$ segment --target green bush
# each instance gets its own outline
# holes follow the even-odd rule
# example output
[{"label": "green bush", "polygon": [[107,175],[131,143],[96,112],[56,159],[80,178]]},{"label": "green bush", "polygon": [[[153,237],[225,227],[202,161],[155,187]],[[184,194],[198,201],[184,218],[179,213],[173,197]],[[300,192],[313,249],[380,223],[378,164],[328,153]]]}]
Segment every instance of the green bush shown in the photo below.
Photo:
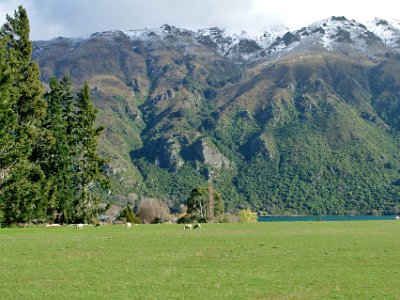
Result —
[{"label": "green bush", "polygon": [[240,210],[238,213],[239,222],[248,223],[253,222],[257,222],[257,213],[253,212],[249,209],[243,209],[245,210]]},{"label": "green bush", "polygon": [[132,209],[129,205],[128,203],[127,205],[121,212],[118,218],[120,220],[125,220],[126,222],[130,222],[134,223],[139,224],[141,223],[139,219],[137,218]]}]

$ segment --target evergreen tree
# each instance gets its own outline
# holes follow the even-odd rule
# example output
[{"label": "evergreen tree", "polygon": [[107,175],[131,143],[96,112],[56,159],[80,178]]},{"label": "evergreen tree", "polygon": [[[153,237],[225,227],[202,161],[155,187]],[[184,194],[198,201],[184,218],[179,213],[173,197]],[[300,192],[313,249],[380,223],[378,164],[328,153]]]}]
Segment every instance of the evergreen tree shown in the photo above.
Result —
[{"label": "evergreen tree", "polygon": [[64,78],[60,81],[52,77],[49,83],[49,90],[45,95],[48,107],[46,118],[43,123],[43,127],[47,132],[45,146],[39,154],[41,156],[40,160],[42,170],[46,173],[48,188],[48,215],[59,222],[67,222],[72,220],[74,214],[73,201],[74,195],[73,180],[74,176],[73,151],[70,135],[71,130],[75,125],[75,123],[70,124],[70,114],[68,110],[74,105],[74,99],[71,86],[69,79]]},{"label": "evergreen tree", "polygon": [[119,216],[119,219],[123,220],[127,222],[132,222],[138,224],[140,223],[140,221],[136,216],[133,211],[130,205],[128,203],[126,206],[121,212]]},{"label": "evergreen tree", "polygon": [[95,205],[99,200],[93,190],[99,184],[104,188],[109,187],[109,182],[104,173],[104,168],[107,162],[105,158],[99,155],[97,151],[98,137],[103,129],[102,127],[95,127],[96,110],[91,102],[89,86],[85,84],[80,92],[77,96],[76,109],[76,126],[72,135],[74,144],[75,158],[74,164],[76,169],[75,198],[76,215],[79,219],[86,220],[92,219],[95,209]]},{"label": "evergreen tree", "polygon": [[42,98],[42,86],[39,79],[39,70],[37,65],[31,61],[32,44],[29,40],[29,21],[25,10],[21,5],[12,17],[7,15],[7,21],[0,30],[1,60],[1,104],[5,110],[1,114],[1,121],[5,126],[1,132],[1,140],[6,141],[1,144],[0,154],[5,158],[1,165],[3,176],[0,188],[0,201],[4,214],[3,223],[8,224],[19,222],[25,222],[44,217],[46,186],[44,182],[44,175],[37,163],[36,158],[33,154],[40,143],[42,139],[41,123],[46,111],[45,103]]},{"label": "evergreen tree", "polygon": [[43,98],[43,88],[39,79],[39,68],[31,59],[32,45],[29,39],[29,21],[25,10],[21,5],[12,17],[7,15],[7,21],[0,30],[0,211],[0,221],[7,226],[16,223],[25,223],[34,220],[44,221],[49,220],[63,222],[89,221],[96,211],[95,205],[97,201],[93,188],[99,185],[108,187],[109,182],[103,171],[106,160],[97,153],[97,140],[102,128],[95,128],[96,111],[91,103],[89,87],[85,84],[78,96],[73,94],[70,81],[66,76],[60,81],[51,78],[48,91]]},{"label": "evergreen tree", "polygon": [[8,58],[6,47],[7,44],[6,39],[0,39],[0,222],[3,222],[3,215],[2,211],[4,206],[4,184],[10,176],[12,169],[16,163],[14,149],[16,141],[14,132],[17,130],[17,116],[13,109],[16,102],[15,92],[13,92],[13,78]]},{"label": "evergreen tree", "polygon": [[46,175],[49,186],[48,208],[48,214],[53,216],[57,222],[65,223],[90,221],[96,211],[97,199],[93,190],[99,183],[108,187],[108,182],[103,173],[103,168],[106,162],[97,152],[97,140],[102,129],[94,126],[96,115],[96,111],[91,103],[89,87],[85,85],[80,93],[74,96],[69,78],[65,77],[59,81],[53,77],[50,81],[49,90],[45,95],[48,105],[48,110],[43,126],[49,133],[46,148],[43,152],[42,167]]},{"label": "evergreen tree", "polygon": [[14,83],[17,89],[17,104],[16,108],[18,115],[19,123],[28,128],[23,128],[29,136],[33,134],[33,137],[36,137],[32,129],[39,126],[46,112],[46,108],[45,103],[42,97],[43,91],[43,87],[39,78],[39,69],[37,64],[31,61],[32,44],[29,38],[30,29],[29,22],[26,11],[21,5],[14,14],[14,17],[7,15],[7,21],[0,30],[0,38],[6,41],[7,56],[15,79]]},{"label": "evergreen tree", "polygon": [[13,78],[11,69],[8,58],[6,47],[7,44],[6,39],[1,39],[0,42],[0,189],[5,179],[9,176],[11,169],[15,163],[15,160],[13,156],[13,150],[15,146],[16,139],[15,138],[15,134],[17,127],[17,117],[15,112],[13,109],[16,102],[15,91],[15,87],[13,87]]}]

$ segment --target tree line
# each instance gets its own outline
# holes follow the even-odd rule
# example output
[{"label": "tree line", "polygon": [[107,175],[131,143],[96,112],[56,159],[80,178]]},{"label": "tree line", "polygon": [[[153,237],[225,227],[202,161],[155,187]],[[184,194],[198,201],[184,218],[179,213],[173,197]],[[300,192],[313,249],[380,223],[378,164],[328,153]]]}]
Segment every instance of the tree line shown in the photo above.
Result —
[{"label": "tree line", "polygon": [[97,152],[98,137],[103,129],[95,126],[96,112],[90,98],[90,89],[86,83],[78,93],[73,91],[71,81],[67,76],[61,79],[51,78],[47,91],[40,81],[38,65],[31,60],[32,44],[29,38],[30,27],[26,11],[21,5],[12,16],[7,15],[6,22],[0,29],[0,221],[3,227],[19,223],[42,222],[72,223],[89,221],[95,216],[98,199],[94,191],[97,187],[109,189],[109,182],[105,172],[107,160]]}]

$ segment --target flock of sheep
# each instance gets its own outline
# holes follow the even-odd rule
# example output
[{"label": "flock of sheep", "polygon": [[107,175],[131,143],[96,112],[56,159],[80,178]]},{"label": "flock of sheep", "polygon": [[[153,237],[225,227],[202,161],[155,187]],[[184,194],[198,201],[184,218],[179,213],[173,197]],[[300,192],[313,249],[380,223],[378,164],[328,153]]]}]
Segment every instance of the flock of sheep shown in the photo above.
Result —
[{"label": "flock of sheep", "polygon": [[[190,229],[188,230],[195,229],[201,229],[201,224],[199,223],[195,223],[197,224],[185,224],[183,228],[185,230]],[[76,224],[76,229],[83,229],[84,225],[84,224],[79,223],[81,224]],[[126,228],[130,229],[132,227],[132,223],[128,222],[126,224]]]},{"label": "flock of sheep", "polygon": [[[183,228],[184,230],[201,229],[201,224],[199,223],[195,223],[197,224],[185,224]],[[84,224],[76,224],[76,229],[83,229]],[[128,222],[126,224],[126,228],[130,229],[132,227],[132,223]],[[400,216],[396,216],[395,219],[396,220],[400,220]],[[45,225],[48,226],[54,226],[57,224],[52,224],[50,225]]]},{"label": "flock of sheep", "polygon": [[[183,228],[184,230],[201,229],[201,224],[199,223],[195,223],[197,224],[185,224]],[[79,223],[81,224],[76,224],[76,229],[83,229],[84,225],[84,224]],[[130,229],[132,227],[132,223],[128,222],[126,224],[126,228]],[[61,226],[58,224],[46,224],[46,227],[59,226]],[[400,220],[400,216],[396,216],[395,219],[396,220]],[[137,225],[136,223],[135,225]]]},{"label": "flock of sheep", "polygon": [[185,230],[190,229],[188,230],[195,229],[201,229],[201,224],[199,223],[195,224],[185,224],[183,228]]}]

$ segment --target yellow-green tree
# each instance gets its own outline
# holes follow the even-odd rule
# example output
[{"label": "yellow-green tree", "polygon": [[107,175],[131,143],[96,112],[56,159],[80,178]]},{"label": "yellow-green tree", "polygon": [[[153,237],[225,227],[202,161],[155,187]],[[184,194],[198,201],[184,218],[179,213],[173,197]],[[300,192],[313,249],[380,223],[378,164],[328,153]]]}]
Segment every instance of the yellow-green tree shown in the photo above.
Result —
[{"label": "yellow-green tree", "polygon": [[252,222],[257,222],[257,213],[253,212],[249,209],[243,209],[245,210],[240,210],[238,213],[239,222],[249,223]]}]

